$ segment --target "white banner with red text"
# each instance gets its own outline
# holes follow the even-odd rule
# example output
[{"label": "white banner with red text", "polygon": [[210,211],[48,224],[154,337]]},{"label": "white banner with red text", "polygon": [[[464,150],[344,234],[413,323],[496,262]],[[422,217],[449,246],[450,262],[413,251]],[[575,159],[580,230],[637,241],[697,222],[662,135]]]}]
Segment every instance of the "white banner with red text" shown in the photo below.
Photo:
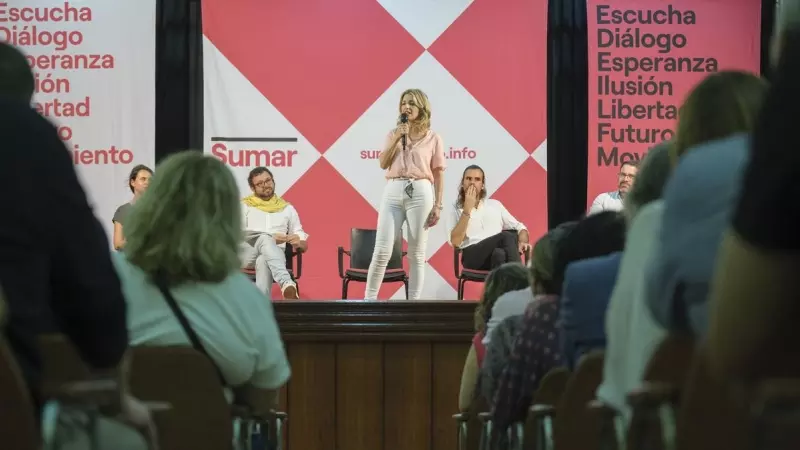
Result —
[{"label": "white banner with red text", "polygon": [[152,168],[155,161],[155,24],[156,0],[12,0],[0,2],[0,39],[17,47],[25,54],[35,74],[35,92],[33,102],[35,109],[58,127],[59,135],[71,153],[74,164],[96,214],[103,224],[110,239],[113,230],[112,217],[117,207],[131,200],[128,178],[131,170],[136,164],[144,164]]}]

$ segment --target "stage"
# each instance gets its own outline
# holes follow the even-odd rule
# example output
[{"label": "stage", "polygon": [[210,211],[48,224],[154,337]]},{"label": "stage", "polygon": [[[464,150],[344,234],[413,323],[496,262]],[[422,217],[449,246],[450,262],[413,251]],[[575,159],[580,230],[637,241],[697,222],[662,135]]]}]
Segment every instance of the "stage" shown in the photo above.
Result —
[{"label": "stage", "polygon": [[325,450],[333,448],[352,450],[411,449],[456,449],[456,429],[452,415],[457,413],[459,381],[473,332],[474,303],[458,301],[339,301],[274,301],[274,307],[292,369],[292,376],[287,387],[280,392],[280,408],[288,414],[285,448],[309,450]]}]

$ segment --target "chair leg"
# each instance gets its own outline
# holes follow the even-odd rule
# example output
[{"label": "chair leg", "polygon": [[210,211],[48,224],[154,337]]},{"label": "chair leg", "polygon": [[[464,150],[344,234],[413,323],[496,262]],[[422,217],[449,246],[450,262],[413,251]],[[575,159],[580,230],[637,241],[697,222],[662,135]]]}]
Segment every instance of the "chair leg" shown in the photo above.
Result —
[{"label": "chair leg", "polygon": [[409,298],[409,282],[407,278],[403,280],[403,281],[405,289],[406,300],[410,299]]},{"label": "chair leg", "polygon": [[342,282],[342,300],[347,299],[348,294],[349,278],[344,278]]},{"label": "chair leg", "polygon": [[463,300],[464,288],[465,280],[461,279],[458,280],[457,291],[457,299],[459,300]]}]

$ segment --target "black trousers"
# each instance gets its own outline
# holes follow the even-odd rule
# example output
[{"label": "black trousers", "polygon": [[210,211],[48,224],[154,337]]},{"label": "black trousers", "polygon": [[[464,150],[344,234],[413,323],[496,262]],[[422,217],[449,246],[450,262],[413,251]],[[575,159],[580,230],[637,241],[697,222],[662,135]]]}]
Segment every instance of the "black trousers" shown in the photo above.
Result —
[{"label": "black trousers", "polygon": [[507,262],[521,262],[518,244],[518,236],[516,231],[503,231],[487,238],[462,250],[462,264],[465,268],[475,270],[491,270]]}]

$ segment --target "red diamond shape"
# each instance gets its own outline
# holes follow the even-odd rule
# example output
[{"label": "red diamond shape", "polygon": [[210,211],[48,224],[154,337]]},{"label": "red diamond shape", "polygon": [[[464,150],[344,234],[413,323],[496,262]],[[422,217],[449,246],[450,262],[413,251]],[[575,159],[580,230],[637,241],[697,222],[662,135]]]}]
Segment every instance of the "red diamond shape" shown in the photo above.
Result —
[{"label": "red diamond shape", "polygon": [[[532,159],[528,159],[510,176],[491,197],[502,202],[512,215],[528,227],[531,241],[534,242],[547,232],[547,194],[546,171]],[[453,248],[446,243],[430,258],[429,262],[453,287],[457,289],[457,281],[455,277],[453,266]],[[482,291],[482,285],[469,282],[465,290],[465,299],[478,299]]]},{"label": "red diamond shape", "polygon": [[331,1],[299,0],[265,2],[261,0],[203,0],[203,30],[205,35],[277,109],[281,112],[316,149],[324,153],[362,114],[423,52],[423,48],[376,0],[341,0]]},{"label": "red diamond shape", "polygon": [[546,137],[546,78],[547,56],[546,46],[547,0],[477,0],[430,46],[429,51],[484,107],[531,154]]},{"label": "red diamond shape", "polygon": [[[326,159],[320,158],[283,196],[294,205],[298,212],[305,231],[309,234],[309,250],[303,257],[303,273],[299,281],[301,297],[308,300],[328,300],[341,298],[342,281],[338,274],[337,250],[339,246],[350,249],[350,228],[375,229],[377,222],[377,212],[330,164]],[[349,299],[363,299],[365,283],[351,282],[349,288]],[[379,298],[384,299],[388,298],[401,287],[402,283],[385,283],[379,293]],[[345,269],[349,267],[349,259],[345,255],[343,264]],[[335,197],[321,198],[332,192],[336,193]],[[281,298],[279,292],[275,292],[273,298]]]},{"label": "red diamond shape", "polygon": [[491,197],[500,201],[512,215],[528,227],[531,242],[534,243],[548,231],[547,193],[547,172],[537,163],[532,159],[528,159],[509,177]]}]

